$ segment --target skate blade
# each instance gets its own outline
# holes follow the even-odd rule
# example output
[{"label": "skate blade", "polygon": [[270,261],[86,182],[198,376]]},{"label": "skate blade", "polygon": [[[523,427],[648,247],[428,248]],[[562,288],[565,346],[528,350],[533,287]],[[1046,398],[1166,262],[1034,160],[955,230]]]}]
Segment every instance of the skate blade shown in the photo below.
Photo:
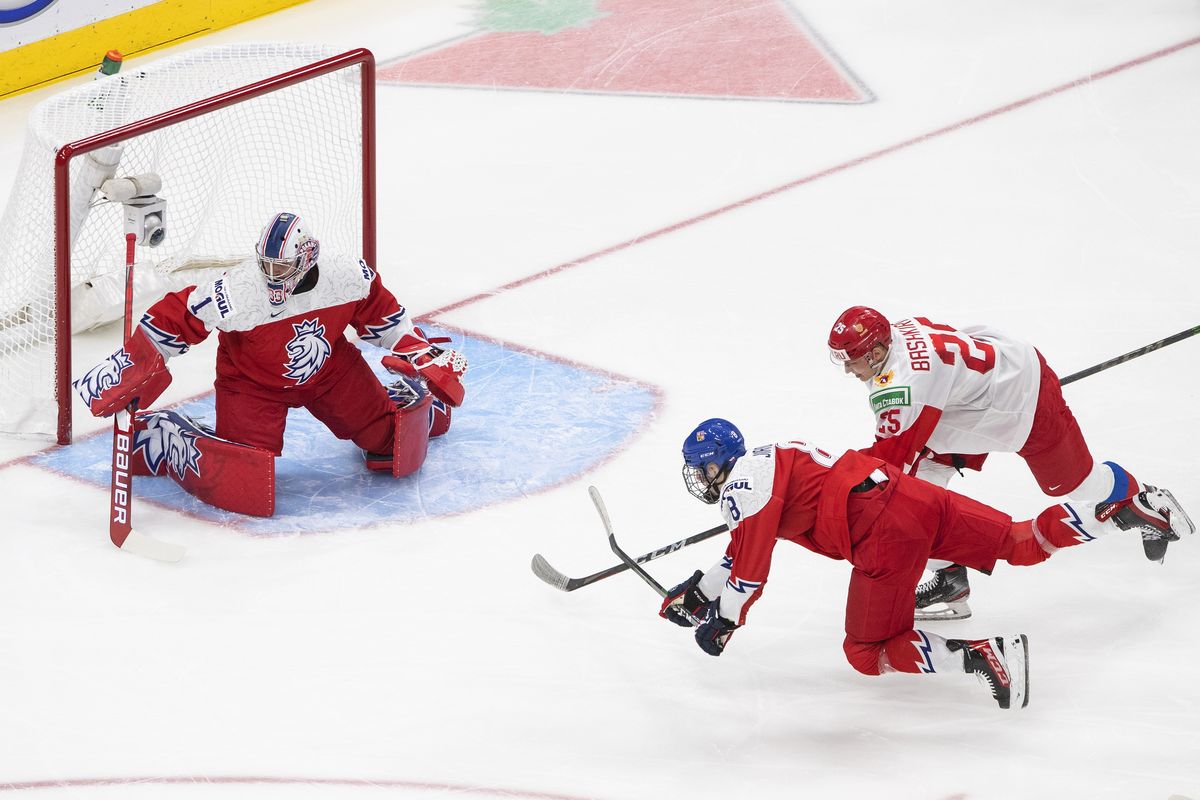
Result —
[{"label": "skate blade", "polygon": [[1161,564],[1164,563],[1165,557],[1169,541],[1161,538],[1143,538],[1143,546],[1146,557],[1150,560]]},{"label": "skate blade", "polygon": [[[1177,535],[1192,535],[1195,531],[1195,527],[1189,516],[1184,512],[1182,508],[1171,492],[1165,489],[1158,489],[1168,501],[1168,508],[1172,530]],[[1182,524],[1177,526],[1177,522]]]},{"label": "skate blade", "polygon": [[971,618],[972,612],[966,600],[959,600],[946,603],[936,603],[924,608],[916,609],[914,613],[914,621],[922,621],[962,620]]}]

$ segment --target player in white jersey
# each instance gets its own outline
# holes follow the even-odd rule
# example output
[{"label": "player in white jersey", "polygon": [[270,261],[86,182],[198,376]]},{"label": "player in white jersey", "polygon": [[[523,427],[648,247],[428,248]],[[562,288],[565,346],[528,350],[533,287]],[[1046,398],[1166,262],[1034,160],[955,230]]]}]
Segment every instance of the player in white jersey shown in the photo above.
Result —
[{"label": "player in white jersey", "polygon": [[[1015,452],[1024,458],[1042,490],[1051,497],[1068,496],[1105,519],[1126,507],[1139,510],[1135,521],[1125,512],[1127,524],[1142,528],[1146,557],[1162,562],[1168,542],[1189,531],[1191,524],[1170,492],[1139,483],[1116,462],[1095,462],[1078,424],[1062,396],[1059,378],[1032,345],[982,325],[958,329],[920,317],[907,317],[892,323],[871,307],[855,306],[839,315],[828,338],[831,360],[869,386],[869,402],[876,421],[876,443],[864,451],[941,487],[964,468],[979,470],[989,452]],[[969,618],[969,584],[964,566],[931,560],[934,577],[918,586],[917,619]]]}]

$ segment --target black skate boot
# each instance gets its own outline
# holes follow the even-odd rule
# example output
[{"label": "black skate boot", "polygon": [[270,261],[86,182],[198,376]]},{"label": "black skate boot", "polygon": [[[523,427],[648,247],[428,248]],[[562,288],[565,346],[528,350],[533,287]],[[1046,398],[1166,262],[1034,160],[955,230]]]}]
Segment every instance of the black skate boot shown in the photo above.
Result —
[{"label": "black skate boot", "polygon": [[977,640],[947,640],[947,648],[953,652],[962,651],[964,655],[964,671],[976,674],[990,689],[993,697],[1002,709],[1014,710],[1027,706],[1029,698],[1028,650],[1027,637],[1022,634]]},{"label": "black skate boot", "polygon": [[970,591],[966,567],[956,564],[935,571],[933,578],[919,585],[916,594],[915,619],[919,621],[932,621],[970,618],[972,614],[967,601]]},{"label": "black skate boot", "polygon": [[1126,500],[1097,506],[1096,517],[1102,521],[1111,518],[1114,524],[1123,531],[1137,530],[1141,533],[1144,551],[1148,559],[1162,563],[1169,542],[1178,540],[1181,534],[1192,534],[1195,529],[1190,519],[1169,491],[1144,484],[1143,491]]}]

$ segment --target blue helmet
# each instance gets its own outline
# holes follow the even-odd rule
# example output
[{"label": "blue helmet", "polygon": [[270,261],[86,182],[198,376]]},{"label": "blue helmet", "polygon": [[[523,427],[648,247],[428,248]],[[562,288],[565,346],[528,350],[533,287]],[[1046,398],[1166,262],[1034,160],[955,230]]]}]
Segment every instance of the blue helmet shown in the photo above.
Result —
[{"label": "blue helmet", "polygon": [[687,488],[692,495],[709,504],[715,504],[719,498],[721,488],[738,458],[746,454],[743,435],[731,422],[720,418],[712,418],[701,423],[685,439],[682,450],[684,460],[683,475]]}]

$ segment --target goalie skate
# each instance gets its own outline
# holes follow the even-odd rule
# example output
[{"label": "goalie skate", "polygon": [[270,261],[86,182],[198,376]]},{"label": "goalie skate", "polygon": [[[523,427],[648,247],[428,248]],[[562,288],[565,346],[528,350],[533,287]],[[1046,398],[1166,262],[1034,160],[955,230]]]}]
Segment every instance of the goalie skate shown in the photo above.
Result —
[{"label": "goalie skate", "polygon": [[920,584],[917,588],[914,618],[917,621],[961,620],[970,618],[973,614],[967,601],[970,591],[966,568],[960,565],[953,565],[935,571],[933,578]]}]

